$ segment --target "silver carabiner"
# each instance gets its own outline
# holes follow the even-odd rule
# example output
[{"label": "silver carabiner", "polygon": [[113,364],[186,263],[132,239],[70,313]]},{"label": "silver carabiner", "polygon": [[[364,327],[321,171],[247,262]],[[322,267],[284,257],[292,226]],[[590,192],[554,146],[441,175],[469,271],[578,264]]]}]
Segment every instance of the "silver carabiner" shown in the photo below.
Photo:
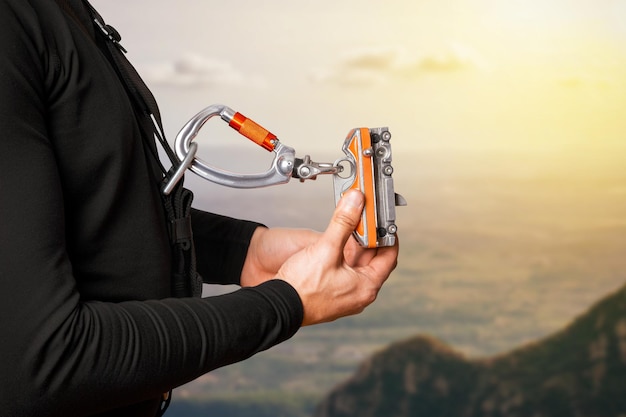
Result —
[{"label": "silver carabiner", "polygon": [[281,143],[277,137],[253,121],[226,106],[217,104],[206,108],[190,119],[177,135],[174,146],[176,154],[182,162],[189,156],[192,141],[197,135],[204,124],[211,118],[218,115],[232,127],[240,133],[269,151],[273,151],[276,154],[271,166],[266,172],[255,174],[240,174],[218,168],[207,163],[198,157],[194,156],[189,167],[193,172],[210,181],[223,185],[236,188],[253,188],[264,187],[288,182],[292,176],[295,160],[295,150]]},{"label": "silver carabiner", "polygon": [[185,172],[191,165],[196,154],[198,148],[197,143],[191,143],[188,151],[186,155],[182,160],[180,164],[176,169],[173,174],[162,187],[162,193],[165,195],[169,195],[173,190],[175,185],[180,181],[183,176]]}]

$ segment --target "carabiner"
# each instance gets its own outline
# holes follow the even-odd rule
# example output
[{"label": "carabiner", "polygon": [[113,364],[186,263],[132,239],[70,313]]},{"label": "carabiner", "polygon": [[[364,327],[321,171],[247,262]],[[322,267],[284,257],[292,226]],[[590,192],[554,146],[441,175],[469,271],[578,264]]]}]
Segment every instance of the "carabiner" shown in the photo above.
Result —
[{"label": "carabiner", "polygon": [[295,150],[281,143],[276,136],[253,121],[226,106],[217,104],[206,108],[190,119],[178,134],[175,140],[175,153],[181,161],[186,159],[190,151],[191,142],[197,135],[201,127],[211,118],[218,115],[233,128],[268,151],[272,151],[276,154],[270,168],[265,173],[251,174],[241,174],[228,171],[213,166],[195,156],[189,167],[193,172],[210,181],[223,185],[236,188],[255,188],[269,186],[288,182],[292,176],[295,162]]},{"label": "carabiner", "polygon": [[187,155],[182,160],[180,164],[173,172],[172,176],[163,184],[162,189],[162,193],[165,195],[169,195],[173,191],[174,187],[181,179],[184,175],[185,171],[189,168],[195,157],[197,150],[197,143],[191,143]]}]

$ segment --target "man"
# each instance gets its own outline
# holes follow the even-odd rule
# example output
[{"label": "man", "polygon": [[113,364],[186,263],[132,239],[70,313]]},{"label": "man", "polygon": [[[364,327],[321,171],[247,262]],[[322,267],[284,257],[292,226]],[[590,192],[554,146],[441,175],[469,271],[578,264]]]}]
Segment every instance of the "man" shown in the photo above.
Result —
[{"label": "man", "polygon": [[142,123],[93,22],[94,16],[82,0],[0,0],[0,169],[0,305],[2,309],[0,353],[0,413],[7,416],[157,416],[163,394],[215,368],[239,361],[290,338],[300,326],[328,321],[363,310],[373,300],[396,263],[398,247],[364,250],[350,237],[364,205],[362,193],[349,192],[339,204],[325,233],[267,228],[257,224],[193,210],[191,217],[198,271],[206,283],[240,284],[243,288],[233,293],[204,299],[191,297],[173,298],[171,285],[174,266],[165,210],[161,201],[158,163],[152,156],[154,143],[146,143]]}]

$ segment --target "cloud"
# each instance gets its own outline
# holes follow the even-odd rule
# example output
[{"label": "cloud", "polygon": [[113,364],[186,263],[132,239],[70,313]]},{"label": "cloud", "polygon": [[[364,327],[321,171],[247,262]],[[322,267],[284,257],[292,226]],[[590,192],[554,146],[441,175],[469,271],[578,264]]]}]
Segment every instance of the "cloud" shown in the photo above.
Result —
[{"label": "cloud", "polygon": [[170,63],[155,65],[145,69],[143,73],[146,79],[152,84],[176,86],[177,87],[195,87],[232,86],[241,86],[261,88],[265,86],[265,82],[261,76],[251,74],[247,74],[235,68],[230,62],[216,59],[197,54],[187,54]]},{"label": "cloud", "polygon": [[459,45],[452,45],[439,52],[427,54],[414,54],[403,48],[395,47],[387,47],[365,48],[352,51],[344,56],[339,62],[330,68],[316,69],[311,75],[311,79],[315,82],[345,85],[370,85],[390,82],[394,80],[402,80],[418,78],[427,74],[446,74],[485,68],[485,64],[478,57],[475,53],[468,49]]}]

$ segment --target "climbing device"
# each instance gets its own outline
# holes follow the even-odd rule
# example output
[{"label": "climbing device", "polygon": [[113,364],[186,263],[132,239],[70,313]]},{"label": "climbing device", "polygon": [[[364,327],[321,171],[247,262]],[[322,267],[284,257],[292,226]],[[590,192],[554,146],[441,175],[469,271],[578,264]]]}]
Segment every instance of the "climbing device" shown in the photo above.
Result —
[{"label": "climbing device", "polygon": [[[302,182],[327,174],[333,176],[336,204],[346,191],[353,188],[361,190],[365,196],[365,207],[354,235],[362,246],[370,247],[394,246],[397,232],[395,206],[407,205],[405,199],[394,191],[392,156],[390,141],[391,135],[387,127],[375,128],[357,128],[349,131],[342,148],[344,155],[332,163],[321,163],[313,162],[309,155],[297,159],[294,149],[283,144],[275,135],[252,120],[224,105],[216,104],[204,109],[187,122],[176,137],[174,149],[180,161],[177,173],[169,179],[164,188],[165,193],[175,186],[177,180],[187,168],[205,179],[218,184],[236,188],[255,188],[287,183],[292,178],[297,178]],[[265,172],[253,174],[234,173],[209,164],[197,156],[197,143],[193,142],[203,125],[214,116],[218,116],[231,127],[266,150],[275,154],[270,168]]]}]

